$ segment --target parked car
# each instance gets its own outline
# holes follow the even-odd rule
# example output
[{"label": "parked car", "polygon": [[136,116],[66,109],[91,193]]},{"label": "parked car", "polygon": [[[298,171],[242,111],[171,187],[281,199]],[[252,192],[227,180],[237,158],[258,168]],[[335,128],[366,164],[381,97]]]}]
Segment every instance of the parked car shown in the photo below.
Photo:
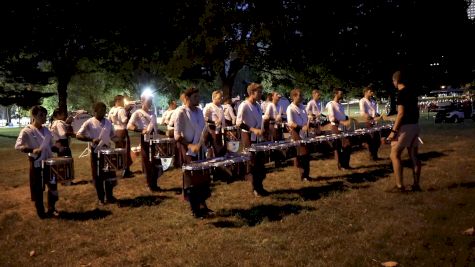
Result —
[{"label": "parked car", "polygon": [[437,104],[436,114],[434,117],[434,122],[437,123],[459,123],[463,122],[465,117],[463,109],[457,103],[443,102]]}]

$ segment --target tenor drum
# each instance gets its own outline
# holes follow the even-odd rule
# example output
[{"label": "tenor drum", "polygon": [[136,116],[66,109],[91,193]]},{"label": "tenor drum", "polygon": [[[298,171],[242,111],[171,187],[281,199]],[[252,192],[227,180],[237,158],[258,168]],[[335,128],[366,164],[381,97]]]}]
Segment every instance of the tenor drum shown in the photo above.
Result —
[{"label": "tenor drum", "polygon": [[74,172],[73,159],[70,157],[56,157],[42,161],[43,177],[44,181],[48,181],[53,184],[59,182],[63,182],[72,181],[74,178]]},{"label": "tenor drum", "polygon": [[187,164],[183,165],[182,169],[183,173],[183,186],[185,189],[194,186],[205,185],[211,183],[211,167],[212,167],[210,163],[206,161],[198,161]]},{"label": "tenor drum", "polygon": [[107,148],[105,149],[101,149],[98,153],[99,162],[99,166],[98,166],[100,171],[107,172],[121,171],[125,169],[126,165],[126,149],[124,148]]},{"label": "tenor drum", "polygon": [[156,158],[171,158],[174,156],[175,152],[175,140],[172,138],[162,138],[158,139],[151,139],[150,142],[150,146],[152,150],[153,156]]},{"label": "tenor drum", "polygon": [[92,116],[85,111],[84,110],[80,110],[72,113],[72,119],[71,126],[73,130],[74,133],[77,133],[81,127],[83,123],[87,120],[92,117]]}]

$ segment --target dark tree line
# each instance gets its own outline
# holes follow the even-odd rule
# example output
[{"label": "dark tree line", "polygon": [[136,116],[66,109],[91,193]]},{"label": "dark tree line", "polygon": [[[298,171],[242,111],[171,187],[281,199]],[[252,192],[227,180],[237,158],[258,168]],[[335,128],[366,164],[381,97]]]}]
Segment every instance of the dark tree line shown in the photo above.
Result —
[{"label": "dark tree line", "polygon": [[5,90],[15,90],[12,84],[35,85],[56,82],[59,108],[67,109],[68,86],[74,76],[88,71],[77,67],[80,61],[87,59],[106,71],[122,77],[123,83],[134,89],[151,80],[163,88],[164,92],[176,96],[184,83],[202,83],[223,88],[226,94],[233,95],[237,75],[245,67],[253,72],[258,79],[267,79],[273,87],[301,86],[306,90],[316,86],[328,91],[332,85],[356,88],[372,83],[383,91],[390,89],[390,74],[402,65],[410,65],[417,70],[419,87],[430,90],[441,84],[457,85],[474,81],[475,60],[469,39],[474,32],[474,22],[466,17],[467,0],[437,1],[416,0],[354,1],[275,0],[268,1],[228,0],[185,0],[152,2],[141,0],[126,3],[107,1],[54,1],[40,0],[35,1],[3,1],[0,8],[0,26],[3,36],[0,46],[0,70],[2,86]]}]

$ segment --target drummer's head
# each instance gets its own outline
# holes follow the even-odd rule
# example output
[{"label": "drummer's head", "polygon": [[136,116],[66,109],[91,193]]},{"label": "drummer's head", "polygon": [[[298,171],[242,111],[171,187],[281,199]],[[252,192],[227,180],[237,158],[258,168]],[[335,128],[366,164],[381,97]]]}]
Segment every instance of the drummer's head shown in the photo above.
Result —
[{"label": "drummer's head", "polygon": [[319,100],[321,96],[321,94],[320,90],[316,89],[315,89],[313,90],[312,91],[312,98],[315,100]]},{"label": "drummer's head", "polygon": [[52,118],[55,120],[65,120],[67,116],[67,113],[60,109],[61,108],[57,108],[53,111]]},{"label": "drummer's head", "polygon": [[343,88],[339,87],[335,87],[333,90],[334,95],[334,99],[338,101],[342,100],[345,92]]},{"label": "drummer's head", "polygon": [[278,103],[278,101],[279,101],[281,97],[280,93],[279,93],[275,91],[271,93],[272,95],[271,94],[272,98],[271,99],[273,103]]},{"label": "drummer's head", "polygon": [[293,103],[295,104],[299,104],[303,101],[303,97],[302,90],[299,88],[294,88],[290,93],[291,98]]},{"label": "drummer's head", "polygon": [[30,110],[30,116],[32,123],[32,124],[36,124],[39,126],[40,126],[45,123],[46,123],[47,110],[43,107],[39,105],[34,105]]},{"label": "drummer's head", "polygon": [[122,95],[116,95],[114,98],[114,102],[115,106],[125,107],[124,106],[124,96]]},{"label": "drummer's head", "polygon": [[372,87],[370,86],[365,86],[363,90],[363,93],[365,98],[369,98],[373,96],[374,95],[374,91]]},{"label": "drummer's head", "polygon": [[200,98],[199,91],[198,89],[194,87],[190,87],[184,91],[185,97],[185,105],[187,105],[189,107],[195,107],[199,105]]},{"label": "drummer's head", "polygon": [[106,105],[102,102],[95,102],[93,106],[94,116],[96,119],[101,120],[103,119],[106,113]]},{"label": "drummer's head", "polygon": [[152,106],[153,101],[153,97],[149,95],[142,95],[141,98],[142,109],[147,110],[149,110]]},{"label": "drummer's head", "polygon": [[215,90],[214,92],[213,90],[212,97],[212,102],[216,105],[221,105],[223,100],[223,91],[221,90]]},{"label": "drummer's head", "polygon": [[247,88],[248,98],[252,102],[260,100],[262,96],[263,87],[261,84],[257,83],[250,83]]}]

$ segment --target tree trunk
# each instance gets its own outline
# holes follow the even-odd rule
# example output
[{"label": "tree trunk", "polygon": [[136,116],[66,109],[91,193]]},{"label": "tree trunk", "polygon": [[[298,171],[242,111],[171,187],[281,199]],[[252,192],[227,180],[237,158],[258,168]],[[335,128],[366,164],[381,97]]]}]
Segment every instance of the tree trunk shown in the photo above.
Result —
[{"label": "tree trunk", "polygon": [[72,75],[63,73],[58,75],[58,83],[57,87],[58,97],[58,106],[61,111],[66,112],[67,112],[67,87],[71,79]]},{"label": "tree trunk", "polygon": [[243,65],[239,59],[234,59],[236,60],[231,61],[229,69],[227,73],[225,71],[225,67],[221,72],[220,76],[221,78],[222,86],[224,97],[232,97],[234,83],[237,75],[239,71],[243,66]]}]

